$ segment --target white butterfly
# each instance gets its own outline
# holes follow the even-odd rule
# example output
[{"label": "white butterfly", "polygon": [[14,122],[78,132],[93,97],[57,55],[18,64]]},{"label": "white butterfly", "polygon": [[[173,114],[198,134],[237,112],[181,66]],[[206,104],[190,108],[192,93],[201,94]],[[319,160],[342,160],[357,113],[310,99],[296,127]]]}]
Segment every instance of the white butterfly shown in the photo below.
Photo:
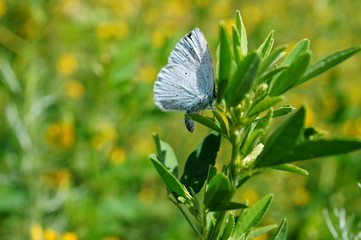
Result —
[{"label": "white butterfly", "polygon": [[[163,111],[178,110],[185,110],[189,113],[194,113],[212,106],[215,99],[213,71],[211,57],[206,39],[200,29],[195,28],[178,42],[170,54],[167,65],[163,67],[158,75],[154,85],[154,97],[156,105]],[[194,121],[188,118],[184,118],[187,129],[192,133],[194,129]]]}]

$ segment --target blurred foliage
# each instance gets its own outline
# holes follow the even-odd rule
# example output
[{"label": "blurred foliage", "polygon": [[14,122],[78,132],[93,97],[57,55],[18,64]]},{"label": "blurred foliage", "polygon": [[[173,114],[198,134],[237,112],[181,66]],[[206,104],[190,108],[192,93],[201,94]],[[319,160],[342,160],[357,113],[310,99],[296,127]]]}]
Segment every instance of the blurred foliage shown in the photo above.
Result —
[{"label": "blurred foliage", "polygon": [[[216,54],[219,21],[225,19],[229,27],[236,9],[240,10],[248,30],[251,48],[257,47],[272,28],[276,30],[276,47],[289,43],[290,48],[297,41],[306,37],[311,40],[316,59],[336,50],[359,44],[361,37],[361,1],[357,0],[256,1],[216,0],[212,1],[192,0],[92,0],[88,1],[74,0],[0,0],[0,239],[101,239],[105,240],[130,239],[190,239],[192,234],[183,218],[166,199],[166,192],[147,157],[154,150],[151,133],[156,132],[173,146],[182,164],[194,145],[205,136],[205,128],[199,127],[191,136],[184,128],[183,113],[163,113],[154,106],[152,88],[157,72],[167,62],[167,57],[177,40],[194,27],[201,28],[209,42],[212,55]],[[343,207],[360,219],[360,195],[356,184],[361,178],[360,153],[301,164],[311,173],[308,177],[273,171],[263,175],[237,197],[253,203],[268,192],[275,192],[273,211],[267,215],[270,223],[279,222],[284,216],[289,219],[289,239],[327,239],[331,237],[322,214],[322,208]],[[357,55],[328,73],[311,82],[301,86],[287,96],[287,101],[294,106],[308,103],[307,125],[315,124],[336,135],[361,137],[361,67],[361,56]],[[223,149],[220,153],[227,156],[229,149]]]}]

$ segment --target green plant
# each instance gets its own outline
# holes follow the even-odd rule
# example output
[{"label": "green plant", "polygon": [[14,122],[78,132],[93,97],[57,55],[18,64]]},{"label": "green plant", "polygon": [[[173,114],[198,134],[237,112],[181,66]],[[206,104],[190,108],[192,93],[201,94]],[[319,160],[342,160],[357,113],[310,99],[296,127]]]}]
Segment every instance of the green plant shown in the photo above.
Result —
[{"label": "green plant", "polygon": [[[361,141],[355,139],[333,138],[325,139],[317,128],[305,126],[305,108],[301,107],[267,137],[266,133],[272,120],[290,113],[296,108],[289,105],[284,105],[274,110],[272,107],[283,100],[282,94],[331,68],[361,50],[361,46],[356,46],[338,51],[310,65],[309,39],[299,41],[284,58],[285,46],[272,51],[274,40],[272,31],[256,51],[248,52],[246,31],[240,14],[237,10],[236,25],[232,27],[232,46],[224,24],[220,23],[220,42],[218,51],[216,109],[212,111],[213,118],[193,113],[184,115],[214,131],[201,141],[187,159],[183,174],[179,179],[177,158],[169,144],[154,136],[158,154],[151,154],[150,159],[169,190],[169,198],[181,211],[197,235],[199,239],[252,239],[277,227],[276,225],[257,227],[270,205],[273,197],[271,193],[252,206],[242,203],[232,201],[232,196],[252,177],[270,168],[308,175],[308,171],[290,163],[297,161],[349,152],[361,148]],[[216,160],[222,137],[232,145],[231,159],[220,170],[215,167]],[[279,226],[273,239],[286,239],[287,231],[287,222],[285,218]],[[238,215],[233,210],[241,209]]]}]

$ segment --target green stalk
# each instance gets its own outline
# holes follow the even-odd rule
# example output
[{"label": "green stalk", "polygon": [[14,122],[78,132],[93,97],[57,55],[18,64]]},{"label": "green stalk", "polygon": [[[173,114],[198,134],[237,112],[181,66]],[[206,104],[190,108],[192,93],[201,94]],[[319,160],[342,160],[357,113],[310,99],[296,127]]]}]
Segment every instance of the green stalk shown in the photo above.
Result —
[{"label": "green stalk", "polygon": [[226,219],[227,211],[221,211],[218,216],[216,220],[216,224],[209,236],[208,239],[209,240],[218,240],[222,231],[222,229],[225,223]]}]

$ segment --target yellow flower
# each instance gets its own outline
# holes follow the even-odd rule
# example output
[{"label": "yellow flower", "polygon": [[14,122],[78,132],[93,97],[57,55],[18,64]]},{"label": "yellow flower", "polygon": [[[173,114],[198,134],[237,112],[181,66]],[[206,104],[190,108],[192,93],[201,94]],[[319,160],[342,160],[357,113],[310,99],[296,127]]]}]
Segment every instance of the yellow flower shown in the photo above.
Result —
[{"label": "yellow flower", "polygon": [[78,240],[77,234],[72,232],[66,232],[62,234],[61,240]]},{"label": "yellow flower", "polygon": [[120,238],[116,236],[107,236],[103,238],[101,239],[103,240],[120,240]]},{"label": "yellow flower", "polygon": [[245,199],[248,200],[249,204],[252,205],[256,203],[259,199],[259,198],[258,194],[254,191],[250,189],[249,189],[245,191],[244,192],[243,194]]},{"label": "yellow flower", "polygon": [[44,178],[47,183],[59,188],[59,187],[63,187],[68,186],[71,178],[71,174],[69,170],[64,168],[60,169],[57,169],[53,170],[47,174]]},{"label": "yellow flower", "polygon": [[71,80],[67,82],[65,89],[66,94],[71,98],[75,99],[79,99],[80,98],[84,95],[84,91],[85,91],[84,87],[79,81]]},{"label": "yellow flower", "polygon": [[152,45],[157,48],[159,48],[163,46],[166,38],[165,32],[159,29],[159,30],[154,31],[152,35]]},{"label": "yellow flower", "polygon": [[110,153],[110,159],[113,163],[118,164],[122,164],[120,163],[124,162],[126,154],[123,148],[121,147],[116,147],[112,149]]},{"label": "yellow flower", "polygon": [[68,148],[72,146],[74,142],[74,127],[72,123],[66,122],[56,122],[58,123],[54,123],[49,126],[46,132],[46,138],[50,144],[57,147],[61,147]]},{"label": "yellow flower", "polygon": [[156,76],[157,72],[154,66],[152,65],[145,65],[141,67],[140,72],[140,76],[141,80],[143,80],[150,83],[155,81]]},{"label": "yellow flower", "polygon": [[40,224],[32,224],[30,228],[30,239],[33,240],[42,240],[43,232],[43,230]]},{"label": "yellow flower", "polygon": [[5,15],[7,8],[5,2],[2,0],[0,0],[0,18]]},{"label": "yellow flower", "polygon": [[138,194],[139,201],[144,204],[149,204],[153,202],[155,198],[155,194],[153,190],[149,188],[142,188]]},{"label": "yellow flower", "polygon": [[307,109],[305,121],[305,126],[310,126],[314,124],[315,123],[315,119],[314,112],[311,107],[308,107]]},{"label": "yellow flower", "polygon": [[69,52],[64,54],[59,58],[57,65],[57,68],[58,72],[64,75],[69,75],[74,74],[78,67],[78,61],[76,57],[73,53]]},{"label": "yellow flower", "polygon": [[49,228],[45,230],[44,233],[44,240],[56,240],[57,238],[57,232],[53,229]]},{"label": "yellow flower", "polygon": [[307,189],[303,187],[299,187],[292,191],[292,198],[293,202],[297,205],[305,205],[309,203],[310,195]]},{"label": "yellow flower", "polygon": [[91,141],[92,147],[96,149],[101,149],[114,142],[116,139],[118,135],[116,130],[113,124],[109,122],[103,122],[97,126],[97,130],[100,132],[92,138]]},{"label": "yellow flower", "polygon": [[153,24],[155,24],[159,18],[159,12],[157,8],[153,7],[150,8],[146,10],[148,11],[146,12],[144,18],[144,22],[150,25]]},{"label": "yellow flower", "polygon": [[119,21],[115,22],[106,21],[101,23],[97,26],[96,32],[98,37],[102,39],[109,39],[113,37],[114,37],[121,40],[127,37],[129,33],[129,31],[127,23],[123,21]]}]

